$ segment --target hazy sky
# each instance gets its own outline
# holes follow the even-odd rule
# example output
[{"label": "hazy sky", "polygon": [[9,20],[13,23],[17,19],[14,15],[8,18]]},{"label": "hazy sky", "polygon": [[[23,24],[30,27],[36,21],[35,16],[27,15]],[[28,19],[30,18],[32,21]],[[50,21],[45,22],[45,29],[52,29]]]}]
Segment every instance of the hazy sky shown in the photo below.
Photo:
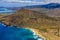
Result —
[{"label": "hazy sky", "polygon": [[45,3],[51,2],[55,2],[60,3],[60,0],[0,0],[0,1],[4,2],[2,1],[11,2],[45,2],[43,3],[47,2]]},{"label": "hazy sky", "polygon": [[60,3],[60,0],[0,0],[0,8],[1,6],[10,7],[15,7],[13,6],[17,7],[21,6],[34,5],[39,5],[51,3]]}]

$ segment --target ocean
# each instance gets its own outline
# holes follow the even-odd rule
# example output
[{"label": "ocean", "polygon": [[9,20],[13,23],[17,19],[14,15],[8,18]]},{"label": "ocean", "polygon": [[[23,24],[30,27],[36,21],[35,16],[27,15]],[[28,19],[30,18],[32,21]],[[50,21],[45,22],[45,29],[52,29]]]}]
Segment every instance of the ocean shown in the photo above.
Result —
[{"label": "ocean", "polygon": [[33,31],[25,28],[23,28],[17,27],[4,25],[3,23],[0,23],[0,40],[44,40],[44,39],[34,34],[34,32],[31,32]]},{"label": "ocean", "polygon": [[0,6],[0,14],[11,14],[16,12],[16,10],[15,9],[7,8],[2,7],[2,9]]}]

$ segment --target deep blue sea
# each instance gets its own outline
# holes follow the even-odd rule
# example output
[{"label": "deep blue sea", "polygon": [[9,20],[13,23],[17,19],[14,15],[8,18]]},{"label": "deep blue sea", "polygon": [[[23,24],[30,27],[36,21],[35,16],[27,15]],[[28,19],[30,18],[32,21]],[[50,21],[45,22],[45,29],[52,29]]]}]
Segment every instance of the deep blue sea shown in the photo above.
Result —
[{"label": "deep blue sea", "polygon": [[12,26],[7,26],[2,23],[0,23],[0,40],[45,40],[43,38],[39,37],[35,34],[32,32],[33,31],[25,28],[20,28]]}]

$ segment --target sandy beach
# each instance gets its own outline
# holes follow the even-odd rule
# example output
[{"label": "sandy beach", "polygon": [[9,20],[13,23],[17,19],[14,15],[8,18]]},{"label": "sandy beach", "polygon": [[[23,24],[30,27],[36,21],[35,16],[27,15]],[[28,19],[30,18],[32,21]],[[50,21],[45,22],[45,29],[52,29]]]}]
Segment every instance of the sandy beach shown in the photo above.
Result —
[{"label": "sandy beach", "polygon": [[60,40],[60,37],[58,37],[48,33],[46,35],[44,32],[44,34],[40,32],[39,31],[39,30],[32,28],[26,28],[32,30],[35,34],[42,38],[44,38],[44,40]]},{"label": "sandy beach", "polygon": [[31,30],[32,31],[37,35],[45,40],[47,39],[42,35],[43,34],[39,32],[39,30],[31,28],[25,28]]}]

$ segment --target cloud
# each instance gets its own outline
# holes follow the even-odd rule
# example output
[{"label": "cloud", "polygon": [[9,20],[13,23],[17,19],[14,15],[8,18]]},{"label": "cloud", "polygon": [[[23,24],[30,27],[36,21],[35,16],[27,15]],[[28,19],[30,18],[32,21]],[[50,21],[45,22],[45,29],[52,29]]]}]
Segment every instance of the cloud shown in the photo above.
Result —
[{"label": "cloud", "polygon": [[35,2],[39,1],[42,2],[40,1],[45,1],[43,0],[4,0],[2,1],[13,2],[25,1],[37,1]]},{"label": "cloud", "polygon": [[3,0],[3,2],[11,2],[9,3],[15,2],[20,3],[18,2],[23,3],[34,4],[46,4],[44,2],[40,0],[41,1],[37,0]]},{"label": "cloud", "polygon": [[40,0],[2,0],[5,2],[42,2],[42,0],[38,1]]},{"label": "cloud", "polygon": [[26,3],[37,4],[42,4],[53,3],[60,3],[60,0],[2,0],[0,1],[7,2],[19,2]]},{"label": "cloud", "polygon": [[19,7],[26,6],[35,5],[39,5],[51,3],[53,2],[54,3],[60,3],[60,0],[0,0],[0,6],[9,7]]},{"label": "cloud", "polygon": [[[45,0],[45,3],[60,3],[60,0]],[[43,0],[43,2],[44,2],[44,1]]]},{"label": "cloud", "polygon": [[[34,2],[34,1],[37,2],[38,1],[38,2],[59,2],[60,3],[60,0],[3,0],[3,1],[7,1],[7,2],[31,1]],[[2,1],[2,0],[1,0]]]}]

